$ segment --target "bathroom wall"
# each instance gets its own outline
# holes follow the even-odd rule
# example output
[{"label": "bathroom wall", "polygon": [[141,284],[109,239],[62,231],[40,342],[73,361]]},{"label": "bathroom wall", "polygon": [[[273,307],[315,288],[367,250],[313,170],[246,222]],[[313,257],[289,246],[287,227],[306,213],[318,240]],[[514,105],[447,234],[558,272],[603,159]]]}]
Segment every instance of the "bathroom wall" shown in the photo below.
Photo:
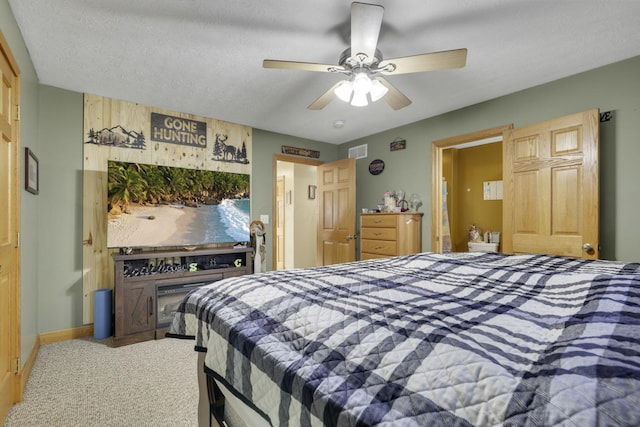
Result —
[{"label": "bathroom wall", "polygon": [[502,142],[488,144],[455,150],[457,154],[453,157],[452,172],[455,176],[453,186],[450,190],[453,210],[450,220],[452,231],[452,243],[453,251],[468,251],[468,229],[473,224],[481,228],[482,234],[489,229],[493,231],[501,231],[502,217],[502,200],[484,200],[483,193],[483,182],[502,180]]}]

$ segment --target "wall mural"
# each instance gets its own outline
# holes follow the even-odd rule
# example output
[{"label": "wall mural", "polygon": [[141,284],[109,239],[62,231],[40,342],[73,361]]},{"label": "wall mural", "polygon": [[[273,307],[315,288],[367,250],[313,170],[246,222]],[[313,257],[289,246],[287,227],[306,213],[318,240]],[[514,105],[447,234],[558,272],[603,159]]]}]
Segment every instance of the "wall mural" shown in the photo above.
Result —
[{"label": "wall mural", "polygon": [[87,144],[92,144],[112,146],[139,149],[146,149],[146,143],[144,135],[142,131],[137,132],[124,129],[121,125],[117,125],[111,128],[107,128],[97,131],[91,128],[88,133],[88,140],[84,142]]},{"label": "wall mural", "polygon": [[[197,130],[192,124],[199,123],[207,125],[203,122],[197,122],[166,116],[162,122],[158,122],[158,114],[153,112],[151,117],[152,129],[152,141],[188,145],[193,145],[203,148],[207,148],[206,126],[203,131],[199,125]],[[146,139],[142,130],[137,131],[127,130],[120,123],[110,128],[104,128],[97,131],[91,127],[87,133],[87,140],[83,143],[98,145],[143,150],[147,149]],[[230,143],[228,134],[216,133],[212,151],[212,160],[223,162],[232,162],[244,164],[250,164],[247,154],[246,142],[242,140],[242,145],[238,147]]]},{"label": "wall mural", "polygon": [[180,168],[248,175],[251,175],[252,128],[224,121],[88,94],[84,94],[83,163],[83,323],[88,324],[93,322],[93,295],[95,290],[113,287],[113,266],[112,251],[107,246],[107,202],[108,162],[123,162]]},{"label": "wall mural", "polygon": [[247,153],[246,147],[244,143],[240,149],[230,144],[225,143],[228,139],[228,135],[224,135],[216,134],[213,151],[213,160],[229,162],[236,162],[246,164],[248,164]]}]

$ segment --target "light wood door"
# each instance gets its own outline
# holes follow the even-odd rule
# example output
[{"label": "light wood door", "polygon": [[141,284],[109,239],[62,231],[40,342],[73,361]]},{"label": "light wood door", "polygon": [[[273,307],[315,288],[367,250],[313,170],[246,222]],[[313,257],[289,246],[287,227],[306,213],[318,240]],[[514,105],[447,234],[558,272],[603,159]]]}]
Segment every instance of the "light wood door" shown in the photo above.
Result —
[{"label": "light wood door", "polygon": [[355,233],[356,229],[355,200],[355,158],[348,158],[318,166],[318,187],[317,192],[319,199],[318,241],[317,260],[317,265],[327,265],[345,262],[355,261]]},{"label": "light wood door", "polygon": [[17,65],[10,52],[6,41],[0,32],[0,424],[3,423],[13,403],[21,399],[19,385],[19,350],[19,252],[18,243],[19,217],[19,128],[18,117],[19,89],[19,71]]},{"label": "light wood door", "polygon": [[528,126],[505,131],[503,147],[504,198],[503,205],[503,251],[507,253],[542,253],[592,259],[598,258],[598,194],[599,188],[598,147],[599,111],[594,109],[583,112]]}]

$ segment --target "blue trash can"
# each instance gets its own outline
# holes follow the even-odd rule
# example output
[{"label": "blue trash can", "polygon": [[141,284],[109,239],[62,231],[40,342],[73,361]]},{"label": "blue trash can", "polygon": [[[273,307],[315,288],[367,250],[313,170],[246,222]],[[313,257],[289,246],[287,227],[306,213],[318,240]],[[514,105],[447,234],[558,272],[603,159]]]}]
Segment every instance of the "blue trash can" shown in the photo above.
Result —
[{"label": "blue trash can", "polygon": [[94,339],[105,339],[112,335],[111,318],[112,320],[112,289],[99,289],[94,292]]}]

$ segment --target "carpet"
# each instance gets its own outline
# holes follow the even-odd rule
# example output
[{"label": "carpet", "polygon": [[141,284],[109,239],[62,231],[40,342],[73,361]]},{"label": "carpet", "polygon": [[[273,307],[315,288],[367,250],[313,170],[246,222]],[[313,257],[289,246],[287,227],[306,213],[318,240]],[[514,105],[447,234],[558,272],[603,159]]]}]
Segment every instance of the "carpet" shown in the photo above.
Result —
[{"label": "carpet", "polygon": [[30,426],[197,426],[198,387],[196,373],[197,354],[193,348],[193,341],[166,338],[161,340],[150,341],[114,348],[111,339],[97,340],[90,338],[81,338],[41,346],[25,389],[22,402],[13,406],[5,423],[5,427]]}]

